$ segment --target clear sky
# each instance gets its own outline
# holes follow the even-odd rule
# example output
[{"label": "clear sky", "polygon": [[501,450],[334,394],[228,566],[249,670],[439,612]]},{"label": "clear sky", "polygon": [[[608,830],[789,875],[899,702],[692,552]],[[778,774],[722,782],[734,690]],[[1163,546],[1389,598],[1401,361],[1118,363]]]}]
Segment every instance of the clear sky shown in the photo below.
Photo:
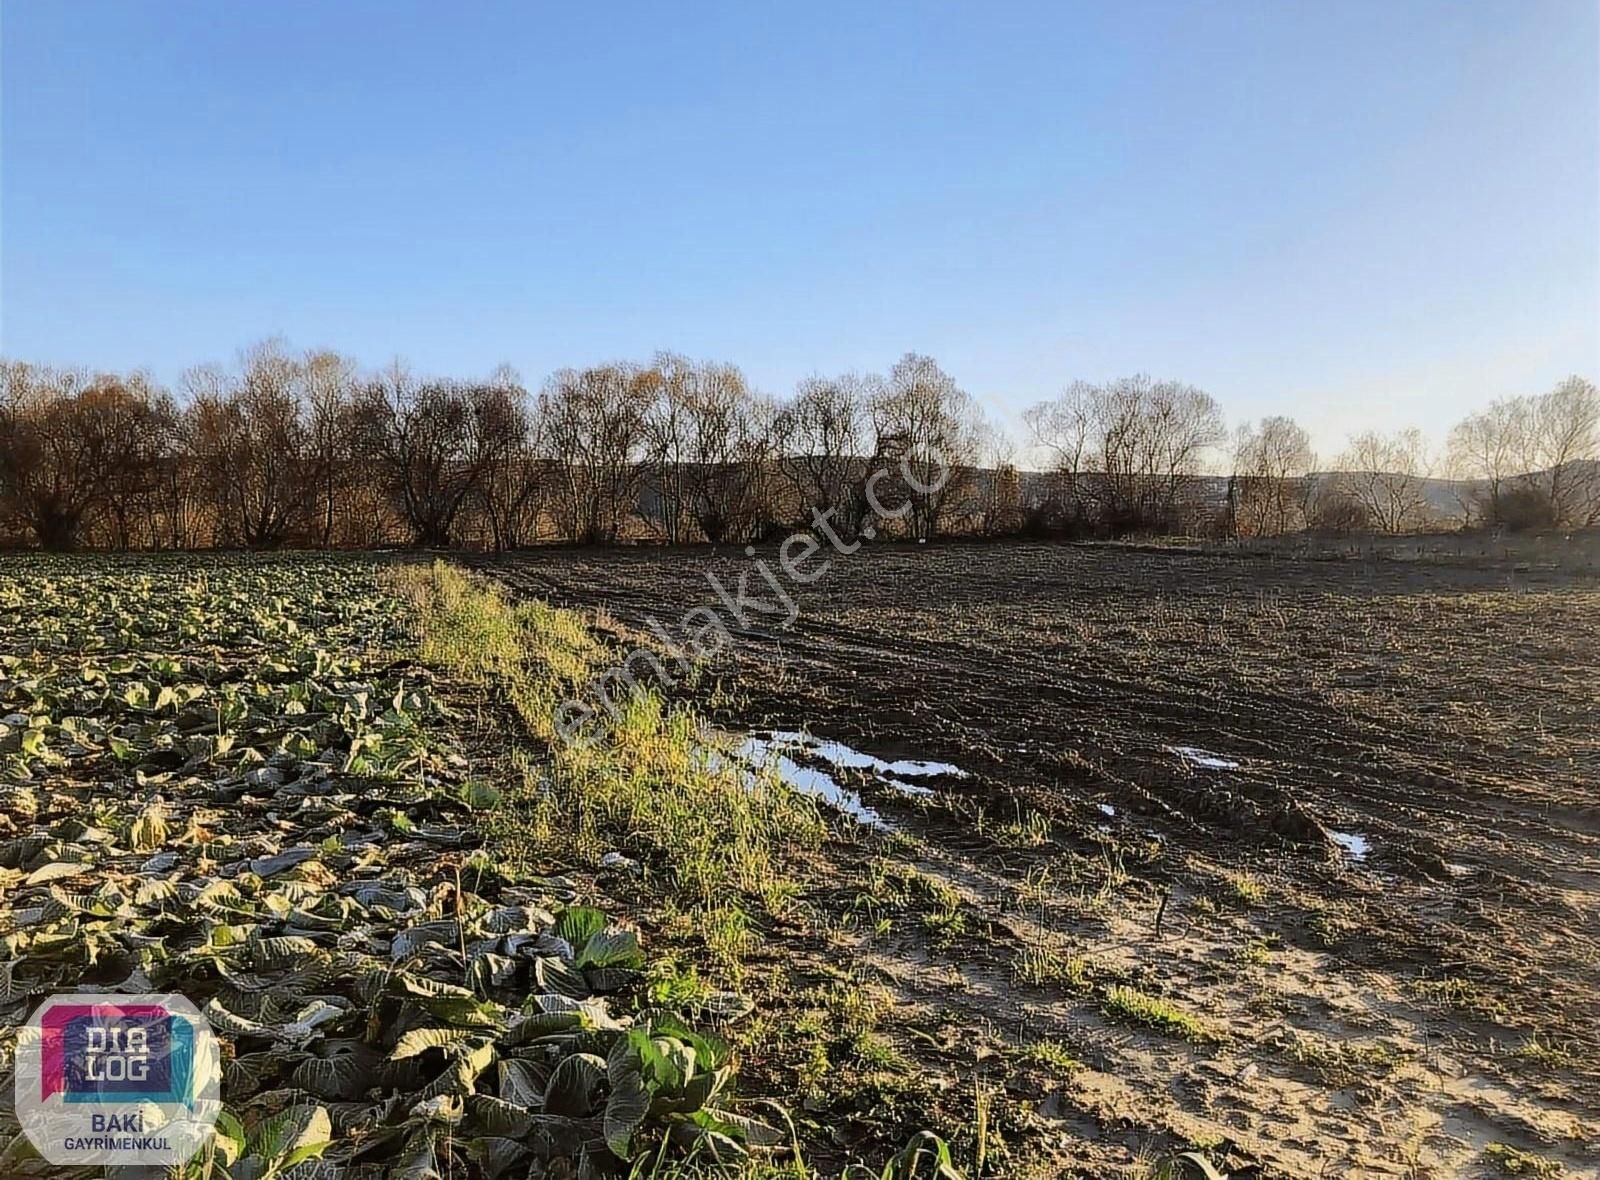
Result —
[{"label": "clear sky", "polygon": [[1437,435],[1465,411],[1501,394],[1541,391],[1574,370],[1600,379],[1600,42],[1596,0],[1221,0],[1217,2],[716,4],[3,1],[0,349],[21,359],[152,370],[162,381],[271,333],[379,363],[401,354],[423,371],[472,376],[507,360],[533,385],[554,367],[672,350],[739,362],[760,388],[784,394],[807,373],[886,368],[907,349],[929,353],[1005,418],[1069,382],[1141,371],[1188,380],[1215,393],[1233,419],[1289,411],[1309,426],[1325,456],[1355,427],[1421,425]]}]

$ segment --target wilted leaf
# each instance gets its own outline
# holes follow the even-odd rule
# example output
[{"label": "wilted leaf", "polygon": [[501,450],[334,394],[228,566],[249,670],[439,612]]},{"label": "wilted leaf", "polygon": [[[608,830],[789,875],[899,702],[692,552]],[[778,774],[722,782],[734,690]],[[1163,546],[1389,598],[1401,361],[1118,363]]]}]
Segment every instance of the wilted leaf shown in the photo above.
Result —
[{"label": "wilted leaf", "polygon": [[719,1023],[729,1023],[739,1020],[753,1012],[755,1008],[755,1002],[748,997],[735,992],[721,991],[710,994],[700,1006],[708,1018]]},{"label": "wilted leaf", "polygon": [[448,1049],[465,1041],[476,1035],[472,1030],[456,1028],[420,1028],[410,1030],[402,1035],[389,1055],[392,1061],[418,1056],[430,1049]]},{"label": "wilted leaf", "polygon": [[264,1120],[251,1129],[247,1137],[250,1153],[275,1162],[280,1169],[286,1169],[306,1160],[320,1156],[332,1142],[332,1125],[326,1108],[313,1104],[301,1104],[289,1108]]},{"label": "wilted leaf", "polygon": [[158,804],[152,804],[144,809],[132,825],[129,835],[131,846],[134,851],[149,853],[160,847],[167,837],[167,827],[163,808]]},{"label": "wilted leaf", "polygon": [[611,928],[596,932],[578,947],[576,961],[579,967],[609,967],[635,969],[643,967],[645,962],[636,934],[625,929]]},{"label": "wilted leaf", "polygon": [[536,1110],[543,1108],[545,1091],[549,1080],[549,1072],[534,1062],[522,1059],[510,1058],[500,1060],[498,1067],[498,1091],[501,1099],[517,1107]]},{"label": "wilted leaf", "polygon": [[467,1145],[467,1154],[477,1163],[489,1180],[499,1180],[519,1167],[529,1154],[529,1149],[513,1139],[499,1136],[486,1136],[470,1140]]},{"label": "wilted leaf", "polygon": [[397,961],[409,958],[422,946],[432,943],[454,948],[458,944],[460,933],[458,924],[453,921],[439,921],[414,926],[402,931],[394,937],[391,946],[391,958]]},{"label": "wilted leaf", "polygon": [[25,879],[24,884],[30,886],[76,877],[89,871],[93,866],[86,863],[67,861],[55,861],[37,868]]},{"label": "wilted leaf", "polygon": [[294,1085],[326,1100],[333,1101],[349,1101],[359,1098],[373,1084],[376,1055],[365,1045],[356,1041],[326,1041],[312,1048],[311,1054],[297,1066],[290,1079]]},{"label": "wilted leaf", "polygon": [[629,1159],[633,1136],[642,1125],[650,1109],[651,1097],[638,1070],[630,1068],[612,1076],[612,1089],[605,1106],[603,1124],[605,1141],[613,1154],[623,1159]]},{"label": "wilted leaf", "polygon": [[477,1042],[466,1042],[457,1049],[445,1071],[422,1091],[425,1097],[447,1094],[464,1096],[473,1093],[479,1076],[492,1065],[496,1057],[496,1049],[491,1041],[484,1040]]},{"label": "wilted leaf", "polygon": [[552,1073],[544,1094],[544,1109],[547,1113],[577,1117],[587,1117],[594,1113],[596,1092],[605,1078],[605,1060],[593,1054],[577,1053],[567,1057],[559,1062]]}]

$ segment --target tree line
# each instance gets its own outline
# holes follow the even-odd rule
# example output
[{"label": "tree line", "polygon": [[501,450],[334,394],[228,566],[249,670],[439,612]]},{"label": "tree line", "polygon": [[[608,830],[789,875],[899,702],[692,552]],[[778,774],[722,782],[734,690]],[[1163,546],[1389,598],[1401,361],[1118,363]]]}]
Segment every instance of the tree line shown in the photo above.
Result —
[{"label": "tree line", "polygon": [[1395,534],[1442,528],[1584,528],[1600,526],[1600,395],[1592,382],[1573,375],[1548,393],[1500,399],[1454,426],[1443,451],[1435,453],[1419,429],[1354,434],[1347,448],[1321,470],[1307,431],[1290,417],[1272,416],[1241,425],[1229,436],[1215,399],[1192,386],[1140,376],[1101,384],[1075,383],[1056,399],[1035,405],[1023,416],[1053,475],[1052,491],[1026,511],[1052,513],[1051,525],[1071,532],[1150,533],[1203,531],[1230,537],[1370,531]]},{"label": "tree line", "polygon": [[[762,540],[821,509],[846,536],[861,528],[874,493],[908,536],[997,531],[1007,518],[995,497],[1017,492],[1017,479],[993,476],[993,432],[972,398],[929,358],[908,354],[886,374],[808,380],[785,402],[755,392],[737,366],[662,353],[647,363],[624,362],[557,371],[533,392],[505,367],[480,380],[421,378],[399,363],[370,373],[335,352],[295,353],[274,339],[244,351],[233,366],[204,365],[186,372],[176,392],[160,388],[144,374],[108,374],[0,361],[0,540],[49,548],[362,547],[379,545],[516,547],[546,541],[598,544],[636,538],[742,544]],[[871,483],[880,467],[894,478]],[[926,478],[937,465],[948,477]]]},{"label": "tree line", "polygon": [[[1308,528],[1414,529],[1426,521],[1420,489],[1430,470],[1419,435],[1358,436],[1337,477],[1318,477],[1306,432],[1289,418],[1271,417],[1228,434],[1218,402],[1194,386],[1140,376],[1099,384],[1078,383],[1023,416],[1043,472],[1020,470],[1016,446],[933,358],[908,353],[885,373],[808,378],[782,400],[755,391],[737,365],[671,355],[557,371],[532,391],[507,367],[475,380],[421,377],[399,363],[371,372],[333,351],[296,352],[272,339],[243,351],[231,366],[199,365],[168,391],[141,373],[99,373],[0,360],[0,543],[50,548],[367,547],[378,545],[515,547],[544,542],[600,544],[629,539],[747,545],[788,531],[822,512],[849,538],[888,506],[897,535],[1119,535],[1144,532],[1283,533]],[[1450,463],[1478,482],[1470,510],[1480,522],[1520,526],[1600,523],[1599,430],[1594,385],[1574,378],[1549,395],[1497,402],[1451,434]]]}]

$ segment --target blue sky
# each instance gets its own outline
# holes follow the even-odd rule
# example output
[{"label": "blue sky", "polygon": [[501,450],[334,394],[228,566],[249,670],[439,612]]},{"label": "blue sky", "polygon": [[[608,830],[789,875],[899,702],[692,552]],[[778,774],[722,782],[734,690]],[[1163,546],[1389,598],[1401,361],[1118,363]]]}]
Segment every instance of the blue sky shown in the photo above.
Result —
[{"label": "blue sky", "polygon": [[785,394],[807,373],[886,368],[905,350],[929,352],[1004,419],[1070,381],[1145,371],[1201,384],[1237,419],[1288,411],[1308,425],[1326,456],[1355,428],[1420,425],[1435,433],[1492,396],[1543,390],[1573,370],[1600,379],[1600,29],[1593,0],[819,4],[100,3],[4,0],[0,164],[0,349],[27,360],[153,370],[162,381],[268,334],[344,350],[373,365],[400,354],[424,371],[472,375],[509,361],[533,384],[555,367],[673,350],[739,362],[762,389]]}]

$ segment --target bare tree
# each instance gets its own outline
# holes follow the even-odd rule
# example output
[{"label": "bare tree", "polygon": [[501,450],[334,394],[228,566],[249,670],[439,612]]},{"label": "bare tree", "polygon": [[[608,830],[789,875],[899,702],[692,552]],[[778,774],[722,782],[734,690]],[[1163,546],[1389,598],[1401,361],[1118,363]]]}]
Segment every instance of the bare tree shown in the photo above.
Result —
[{"label": "bare tree", "polygon": [[641,420],[644,450],[666,540],[670,545],[686,541],[690,512],[690,483],[697,456],[693,405],[699,376],[696,365],[685,357],[669,353],[658,354],[653,366],[657,377],[653,399]]},{"label": "bare tree", "polygon": [[771,468],[776,454],[776,411],[771,403],[755,396],[738,366],[712,361],[692,361],[674,353],[657,355],[651,370],[657,378],[653,399],[641,424],[650,485],[668,544],[688,541],[692,529],[714,544],[753,535],[771,502]]},{"label": "bare tree", "polygon": [[1431,514],[1423,488],[1431,466],[1426,443],[1420,431],[1413,428],[1388,435],[1370,431],[1352,437],[1349,448],[1339,459],[1338,490],[1361,507],[1373,528],[1386,533],[1402,533],[1424,527]]},{"label": "bare tree", "polygon": [[1208,455],[1224,438],[1221,410],[1211,396],[1193,386],[1139,375],[1099,385],[1076,382],[1054,401],[1034,406],[1026,416],[1037,442],[1053,455],[1075,516],[1092,518],[1100,527],[1114,533],[1176,527]]},{"label": "bare tree", "polygon": [[1584,526],[1600,523],[1600,397],[1593,383],[1573,375],[1552,391],[1531,400],[1529,430],[1523,462],[1528,477],[1548,499],[1552,523],[1558,526]]},{"label": "bare tree", "polygon": [[898,478],[893,481],[911,509],[907,519],[911,535],[922,540],[937,535],[947,513],[972,484],[981,431],[979,415],[971,398],[931,357],[908,353],[894,366],[869,407],[876,437],[874,468],[890,462]]},{"label": "bare tree", "polygon": [[617,539],[624,521],[637,505],[645,440],[645,419],[654,400],[661,376],[654,370],[623,362],[580,370],[563,369],[550,378],[540,396],[539,408],[547,449],[554,462],[558,480],[556,508],[565,535],[582,543],[598,543]]},{"label": "bare tree", "polygon": [[1305,526],[1301,508],[1305,501],[1304,484],[1315,462],[1308,433],[1290,418],[1274,416],[1263,418],[1258,425],[1244,423],[1236,431],[1230,501],[1237,531],[1254,536],[1282,534]]},{"label": "bare tree", "polygon": [[947,509],[948,516],[962,531],[989,536],[1002,536],[1020,531],[1023,524],[1022,481],[1015,462],[1017,450],[1015,442],[1004,428],[979,410],[974,412],[972,468],[960,501]]},{"label": "bare tree", "polygon": [[1548,394],[1500,399],[1457,424],[1449,436],[1450,469],[1458,478],[1483,482],[1479,514],[1487,523],[1512,527],[1593,525],[1600,522],[1600,398],[1593,384],[1579,377],[1570,377]]},{"label": "bare tree", "polygon": [[783,406],[776,427],[785,469],[795,485],[804,508],[823,514],[834,514],[830,526],[845,537],[855,537],[862,525],[866,508],[863,492],[863,462],[869,429],[867,407],[877,394],[873,381],[851,374],[835,379],[812,377],[801,382],[793,399]]},{"label": "bare tree", "polygon": [[508,366],[502,366],[491,379],[491,385],[507,390],[511,397],[505,422],[506,444],[493,452],[479,494],[495,550],[513,549],[537,539],[539,516],[550,475],[549,465],[542,456],[542,421],[530,403],[520,377]]},{"label": "bare tree", "polygon": [[689,540],[691,525],[713,544],[746,527],[749,506],[746,502],[752,473],[748,463],[750,448],[762,428],[755,414],[755,399],[739,367],[711,361],[696,362],[675,354],[659,353],[652,368],[658,379],[653,402],[643,420],[646,457],[666,539],[670,544]]},{"label": "bare tree", "polygon": [[148,373],[136,372],[125,377],[102,375],[91,386],[106,394],[107,463],[104,498],[99,511],[101,542],[119,550],[156,545],[163,462],[170,451],[178,417],[171,396],[154,384]]},{"label": "bare tree", "polygon": [[340,501],[356,477],[358,427],[356,411],[357,368],[352,360],[332,351],[314,351],[305,355],[303,366],[308,432],[307,453],[310,469],[306,475],[315,485],[320,546],[328,549],[333,543],[335,521]]},{"label": "bare tree", "polygon": [[1091,429],[1092,400],[1095,387],[1085,382],[1074,382],[1056,399],[1035,404],[1024,412],[1023,418],[1030,431],[1034,445],[1046,451],[1048,465],[1068,473],[1080,473],[1087,470]]},{"label": "bare tree", "polygon": [[1051,476],[1050,502],[1042,506],[1046,520],[1053,517],[1060,526],[1075,532],[1087,527],[1089,519],[1089,498],[1083,485],[1088,466],[1093,386],[1085,382],[1074,382],[1055,400],[1037,403],[1022,414],[1033,445],[1044,453],[1044,463]]},{"label": "bare tree", "polygon": [[762,415],[741,371],[734,365],[706,363],[699,366],[688,403],[693,462],[688,476],[689,509],[703,537],[716,545],[735,535],[746,535],[753,530],[755,514],[754,488],[770,455],[770,415]]},{"label": "bare tree", "polygon": [[527,435],[522,389],[495,381],[468,383],[443,380],[418,381],[398,362],[366,387],[365,404],[366,435],[378,458],[392,496],[416,547],[449,546],[461,512],[499,461]]},{"label": "bare tree", "polygon": [[1453,428],[1447,442],[1447,468],[1453,476],[1464,481],[1483,481],[1481,515],[1492,524],[1502,520],[1502,501],[1509,483],[1521,471],[1518,465],[1525,448],[1524,440],[1528,430],[1526,398],[1507,398],[1496,400],[1483,410],[1466,418]]},{"label": "bare tree", "polygon": [[[1023,416],[1053,475],[1050,494],[1018,469],[1014,448],[932,358],[907,353],[887,374],[806,380],[785,404],[755,394],[738,366],[662,353],[649,366],[622,363],[554,373],[534,401],[506,368],[484,381],[419,380],[397,365],[368,379],[337,352],[293,353],[273,339],[242,352],[236,364],[190,369],[179,402],[141,373],[98,375],[0,360],[0,543],[30,539],[49,548],[363,543],[408,537],[415,545],[488,544],[502,550],[539,538],[542,527],[583,543],[616,540],[638,512],[669,540],[749,541],[821,511],[841,537],[859,536],[870,510],[904,508],[889,526],[921,539],[954,530],[991,534],[1066,527],[1112,534],[1185,528],[1197,518],[1205,473],[1225,435],[1217,402],[1194,386],[1139,375],[1098,384],[1078,382]],[[1356,434],[1335,475],[1314,477],[1308,436],[1292,419],[1273,415],[1240,427],[1233,438],[1228,525],[1233,532],[1282,533],[1301,527],[1404,531],[1428,524],[1430,455],[1419,432]],[[1449,435],[1449,465],[1480,519],[1510,528],[1600,526],[1600,391],[1576,375],[1543,395],[1503,398],[1462,420]]]},{"label": "bare tree", "polygon": [[146,381],[105,375],[90,379],[78,371],[43,368],[3,361],[0,370],[0,508],[30,531],[43,548],[69,550],[81,542],[85,527],[99,511],[109,512],[119,523],[112,526],[114,544],[130,543],[129,506],[113,503],[119,490],[131,495],[143,487],[142,471],[161,421],[153,391]]},{"label": "bare tree", "polygon": [[786,461],[786,434],[785,403],[774,397],[758,394],[751,403],[751,425],[746,448],[748,518],[744,541],[758,541],[768,539],[802,516],[798,497]]},{"label": "bare tree", "polygon": [[256,547],[281,546],[302,524],[314,490],[308,476],[309,433],[305,413],[305,370],[299,360],[290,356],[281,340],[269,339],[241,352],[238,371],[231,373],[213,365],[197,367],[184,375],[191,403],[191,446],[205,472],[212,503],[214,536],[221,541]]},{"label": "bare tree", "polygon": [[165,453],[159,461],[156,496],[160,521],[160,534],[154,544],[175,549],[194,549],[204,545],[210,523],[208,512],[210,480],[195,452],[194,408],[168,400],[172,421],[167,433],[168,443]]}]

